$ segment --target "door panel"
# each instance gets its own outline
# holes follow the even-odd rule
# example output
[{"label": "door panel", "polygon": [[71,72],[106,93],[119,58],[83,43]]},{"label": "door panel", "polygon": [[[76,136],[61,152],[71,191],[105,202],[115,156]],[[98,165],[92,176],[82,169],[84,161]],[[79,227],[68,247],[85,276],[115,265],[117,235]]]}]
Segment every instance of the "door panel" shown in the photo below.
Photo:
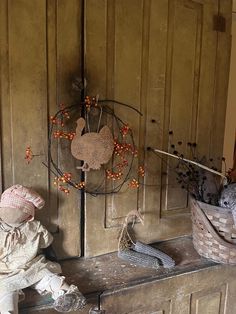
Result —
[{"label": "door panel", "polygon": [[235,286],[234,277],[235,270],[233,268],[223,267],[219,272],[219,266],[195,272],[184,274],[161,280],[146,282],[142,284],[116,291],[108,291],[101,295],[101,307],[105,310],[107,314],[114,313],[118,314],[133,313],[141,313],[150,314],[157,313],[186,314],[190,313],[197,314],[232,314],[231,310],[235,307],[235,301],[230,293]]},{"label": "door panel", "polygon": [[200,314],[206,312],[206,308],[207,310],[207,314],[223,314],[225,313],[225,309],[227,292],[228,285],[223,285],[220,287],[215,289],[211,289],[208,291],[203,291],[197,292],[192,294],[191,305],[191,313],[196,314]]}]

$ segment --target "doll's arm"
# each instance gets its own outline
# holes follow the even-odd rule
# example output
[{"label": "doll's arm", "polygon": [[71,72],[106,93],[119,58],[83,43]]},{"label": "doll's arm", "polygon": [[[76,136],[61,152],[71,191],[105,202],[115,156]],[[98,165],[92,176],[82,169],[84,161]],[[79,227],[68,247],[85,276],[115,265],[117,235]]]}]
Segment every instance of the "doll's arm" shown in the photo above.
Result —
[{"label": "doll's arm", "polygon": [[53,236],[51,234],[44,226],[40,224],[39,228],[38,229],[38,233],[40,234],[39,247],[40,249],[44,249],[50,246],[53,240]]},{"label": "doll's arm", "polygon": [[44,226],[40,224],[39,230],[38,230],[40,234],[40,240],[39,245],[43,252],[43,253],[47,259],[53,261],[57,261],[57,258],[54,250],[51,244],[53,240],[53,236],[51,234]]}]

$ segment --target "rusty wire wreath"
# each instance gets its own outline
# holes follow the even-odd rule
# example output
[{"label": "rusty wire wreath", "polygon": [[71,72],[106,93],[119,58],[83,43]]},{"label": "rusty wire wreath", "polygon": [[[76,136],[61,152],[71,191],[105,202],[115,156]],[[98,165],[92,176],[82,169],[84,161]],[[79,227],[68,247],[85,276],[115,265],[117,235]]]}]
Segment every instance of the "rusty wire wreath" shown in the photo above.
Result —
[{"label": "rusty wire wreath", "polygon": [[[136,148],[134,140],[133,133],[131,128],[127,128],[127,124],[119,117],[115,114],[115,110],[108,105],[120,105],[132,110],[142,116],[142,113],[132,106],[115,100],[96,100],[96,97],[91,98],[86,96],[84,101],[79,104],[63,107],[55,113],[55,115],[51,117],[51,123],[48,135],[48,164],[43,163],[56,177],[54,182],[60,190],[68,194],[70,186],[76,189],[83,189],[84,192],[94,196],[110,194],[121,192],[120,191],[126,182],[131,179],[130,176],[131,171],[134,161]],[[113,179],[113,187],[107,190],[106,183],[107,177],[106,175],[108,170],[105,166],[101,166],[104,171],[104,178],[96,187],[92,188],[85,186],[83,181],[78,182],[72,179],[70,173],[63,171],[63,170],[54,159],[52,155],[52,144],[55,139],[58,139],[58,145],[60,145],[63,139],[72,140],[75,132],[66,132],[62,129],[66,126],[69,119],[82,116],[89,114],[91,109],[93,110],[98,109],[108,116],[110,116],[114,122],[113,135],[114,137],[114,128],[117,130],[126,130],[126,139],[128,138],[131,156],[128,156],[130,160],[127,165],[126,172],[122,178],[120,177],[116,185]],[[130,186],[137,187],[139,186],[138,180],[132,179]],[[124,138],[120,132],[118,132],[117,137],[118,141],[122,144],[122,139],[124,142]],[[144,175],[144,171],[140,165],[139,173],[142,177]],[[114,148],[113,157],[113,162],[117,152]],[[113,165],[110,174],[116,166]],[[60,130],[56,129],[58,126]]]}]

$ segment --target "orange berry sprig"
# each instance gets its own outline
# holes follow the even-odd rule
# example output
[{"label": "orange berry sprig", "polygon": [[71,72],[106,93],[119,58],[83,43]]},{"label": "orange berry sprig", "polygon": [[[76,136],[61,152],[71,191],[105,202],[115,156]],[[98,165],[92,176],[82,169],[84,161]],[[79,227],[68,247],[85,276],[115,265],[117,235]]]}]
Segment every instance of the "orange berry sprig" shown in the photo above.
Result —
[{"label": "orange berry sprig", "polygon": [[[140,184],[139,184],[138,180],[137,180],[133,178],[128,184],[128,187],[131,188],[139,188]],[[144,177],[145,175],[145,171],[143,167],[144,166],[139,166],[138,170],[138,174],[139,176]]]},{"label": "orange berry sprig", "polygon": [[127,158],[127,154],[131,153],[135,157],[137,157],[137,151],[134,146],[128,143],[121,143],[116,140],[118,139],[115,139],[114,142],[114,155],[116,155],[120,160],[113,168],[113,169],[117,169],[116,171],[110,170],[106,170],[106,178],[109,179],[115,180],[119,180],[122,178],[125,166],[126,167],[128,167],[129,163]]},{"label": "orange berry sprig", "polygon": [[[69,186],[68,183],[65,187],[63,184],[57,184],[59,183],[54,181],[54,185],[55,183],[58,187],[58,189],[68,195],[70,192]],[[83,182],[79,182],[81,183],[75,184],[75,187],[80,190],[84,188],[85,187],[85,183]]]},{"label": "orange berry sprig", "polygon": [[28,146],[25,151],[25,158],[28,164],[31,162],[34,156],[30,146]]},{"label": "orange berry sprig", "polygon": [[145,171],[143,166],[139,166],[138,171],[138,175],[142,177],[146,176],[145,175]]},{"label": "orange berry sprig", "polygon": [[59,183],[66,183],[70,181],[71,181],[72,176],[71,173],[64,173],[63,175],[59,177],[55,177],[54,182],[55,185]]},{"label": "orange berry sprig", "polygon": [[130,127],[127,125],[129,124],[125,125],[120,129],[120,133],[121,133],[123,137],[127,136],[128,132],[130,131]]},{"label": "orange berry sprig", "polygon": [[61,125],[63,128],[64,124],[63,122],[62,119],[54,117],[56,116],[51,116],[50,119],[52,124],[59,125]]},{"label": "orange berry sprig", "polygon": [[114,172],[108,169],[107,171],[106,169],[106,177],[107,179],[111,179],[115,181],[116,180],[122,179],[121,178],[123,174],[121,171],[117,172]]},{"label": "orange berry sprig", "polygon": [[[70,190],[68,184],[68,183],[71,179],[72,176],[71,173],[64,173],[63,175],[59,177],[55,177],[54,180],[54,185],[56,185],[60,191],[64,192],[67,196],[70,192]],[[66,187],[65,185],[66,183]]]},{"label": "orange berry sprig", "polygon": [[68,110],[66,109],[64,104],[60,104],[60,107],[62,111],[61,112],[61,117],[63,118],[70,119],[70,116]]},{"label": "orange berry sprig", "polygon": [[85,103],[84,101],[85,106],[88,111],[92,108],[90,107],[97,107],[98,105],[97,99],[96,97],[86,96],[85,99]]},{"label": "orange berry sprig", "polygon": [[132,145],[128,143],[119,143],[115,138],[114,143],[114,154],[120,156],[124,157],[124,154],[128,152],[129,152],[135,156],[136,158],[138,153],[138,152],[136,148]]},{"label": "orange berry sprig", "polygon": [[132,179],[128,184],[128,187],[131,188],[138,188],[139,187],[139,183],[136,179]]},{"label": "orange berry sprig", "polygon": [[67,195],[71,192],[70,191],[68,187],[65,187],[61,185],[58,185],[58,189],[63,192]]},{"label": "orange berry sprig", "polygon": [[60,113],[60,117],[58,118],[55,116],[51,116],[50,119],[52,124],[59,125],[63,127],[65,123],[64,120],[65,119],[70,119],[70,117],[69,113],[67,109],[65,109],[65,105],[64,104],[60,104],[61,111]]},{"label": "orange berry sprig", "polygon": [[78,189],[83,189],[85,186],[85,182],[81,181],[80,183],[75,184],[75,187]]},{"label": "orange berry sprig", "polygon": [[[54,181],[54,185],[56,185],[60,191],[61,191],[68,195],[70,192],[69,186],[68,183],[71,182],[72,176],[72,174],[67,172],[65,173],[63,173],[63,175],[59,177],[55,177]],[[85,183],[81,181],[81,182],[74,185],[75,188],[79,189],[83,189],[85,187]]]},{"label": "orange berry sprig", "polygon": [[74,132],[66,132],[59,130],[57,130],[53,132],[54,139],[55,138],[64,138],[69,140],[73,140],[74,137],[76,133]]},{"label": "orange berry sprig", "polygon": [[[139,188],[140,184],[139,184],[138,180],[137,180],[133,178],[128,184],[128,187],[131,188]],[[146,176],[145,175],[145,171],[143,167],[144,166],[139,166],[138,171],[138,175],[142,177]]]}]

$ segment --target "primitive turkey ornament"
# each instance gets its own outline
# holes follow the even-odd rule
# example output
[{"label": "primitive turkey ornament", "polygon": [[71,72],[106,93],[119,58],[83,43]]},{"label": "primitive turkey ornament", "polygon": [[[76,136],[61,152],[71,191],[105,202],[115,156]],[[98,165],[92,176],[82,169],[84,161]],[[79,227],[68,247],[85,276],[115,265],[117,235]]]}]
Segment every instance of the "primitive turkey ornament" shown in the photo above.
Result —
[{"label": "primitive turkey ornament", "polygon": [[113,153],[114,147],[114,140],[111,132],[108,126],[103,126],[98,133],[94,132],[90,132],[83,134],[82,133],[85,127],[86,122],[84,118],[80,117],[77,121],[76,133],[71,143],[71,152],[74,157],[79,160],[83,161],[83,165],[81,167],[77,167],[77,169],[81,169],[83,171],[89,171],[90,169],[99,170],[102,164],[106,164],[111,158]]}]

